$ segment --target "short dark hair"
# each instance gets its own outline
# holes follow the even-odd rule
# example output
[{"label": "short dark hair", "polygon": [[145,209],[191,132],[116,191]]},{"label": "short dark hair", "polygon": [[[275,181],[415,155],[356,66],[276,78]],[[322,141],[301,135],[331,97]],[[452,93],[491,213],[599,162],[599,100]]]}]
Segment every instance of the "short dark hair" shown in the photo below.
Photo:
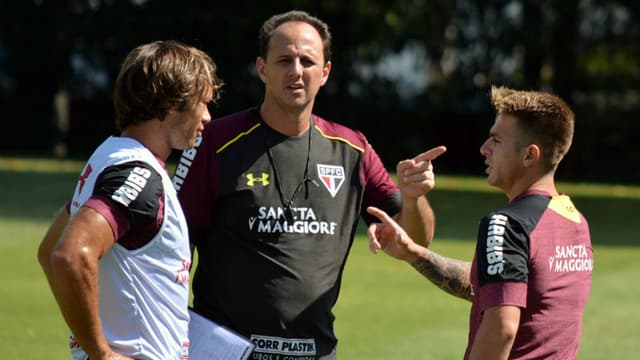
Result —
[{"label": "short dark hair", "polygon": [[260,57],[266,59],[269,48],[270,40],[275,29],[284,23],[289,22],[303,22],[311,25],[318,31],[323,43],[323,52],[325,65],[331,58],[331,41],[332,37],[327,24],[321,20],[303,11],[295,10],[284,13],[275,15],[264,22],[259,32],[259,47]]},{"label": "short dark hair", "polygon": [[491,101],[498,114],[510,114],[517,118],[519,127],[524,136],[541,147],[542,157],[548,168],[555,167],[560,162],[571,146],[574,130],[575,117],[573,112],[563,100],[552,94],[544,92],[528,91],[519,91],[503,87],[491,87]]},{"label": "short dark hair", "polygon": [[169,110],[175,107],[182,110],[191,99],[202,99],[212,89],[212,101],[218,100],[223,82],[216,74],[216,65],[208,55],[200,50],[172,40],[166,41],[157,41],[141,45],[131,50],[122,63],[115,85],[113,94],[117,128],[122,131],[130,125],[144,122],[156,118],[163,119]]}]

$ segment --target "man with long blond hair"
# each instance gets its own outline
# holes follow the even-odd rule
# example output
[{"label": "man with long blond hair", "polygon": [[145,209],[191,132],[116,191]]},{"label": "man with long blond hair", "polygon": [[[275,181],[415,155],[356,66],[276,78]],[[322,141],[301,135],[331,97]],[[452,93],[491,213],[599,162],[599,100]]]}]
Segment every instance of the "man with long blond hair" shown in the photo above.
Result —
[{"label": "man with long blond hair", "polygon": [[222,83],[216,74],[216,66],[209,56],[200,50],[174,41],[157,41],[135,47],[124,59],[114,89],[116,123],[121,133],[105,140],[93,153],[81,173],[71,200],[59,212],[39,246],[38,257],[63,316],[72,333],[69,343],[72,360],[101,359],[188,359],[188,331],[189,269],[191,256],[187,225],[170,178],[165,168],[165,163],[172,150],[192,148],[211,116],[206,105],[217,98]]}]

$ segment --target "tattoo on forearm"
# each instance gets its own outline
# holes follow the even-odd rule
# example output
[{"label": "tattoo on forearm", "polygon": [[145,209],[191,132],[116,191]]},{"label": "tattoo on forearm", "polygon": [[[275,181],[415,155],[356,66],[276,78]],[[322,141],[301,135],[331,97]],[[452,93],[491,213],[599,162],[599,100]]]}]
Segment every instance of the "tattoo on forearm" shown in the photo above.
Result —
[{"label": "tattoo on forearm", "polygon": [[437,254],[432,251],[425,251],[420,258],[411,264],[417,271],[443,290],[453,295],[470,301],[473,294],[470,279],[470,269],[471,263],[454,259],[446,258]]}]

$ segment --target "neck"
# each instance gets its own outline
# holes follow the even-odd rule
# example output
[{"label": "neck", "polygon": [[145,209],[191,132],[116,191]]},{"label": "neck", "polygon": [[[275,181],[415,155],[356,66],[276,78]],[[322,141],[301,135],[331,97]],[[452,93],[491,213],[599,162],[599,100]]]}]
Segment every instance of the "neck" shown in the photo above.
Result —
[{"label": "neck", "polygon": [[273,129],[287,136],[298,136],[303,134],[310,128],[310,120],[312,113],[312,104],[299,111],[287,111],[266,101],[260,106],[260,115],[266,124]]},{"label": "neck", "polygon": [[131,138],[141,143],[157,157],[164,161],[168,159],[172,149],[168,145],[166,139],[163,137],[159,127],[160,121],[155,119],[138,124],[128,126],[125,130],[122,131],[121,136]]},{"label": "neck", "polygon": [[513,189],[506,194],[510,202],[523,193],[527,191],[535,190],[547,192],[553,196],[559,195],[555,185],[554,176],[554,172],[552,171],[541,176],[533,178],[532,180],[524,181],[517,185],[513,187]]}]

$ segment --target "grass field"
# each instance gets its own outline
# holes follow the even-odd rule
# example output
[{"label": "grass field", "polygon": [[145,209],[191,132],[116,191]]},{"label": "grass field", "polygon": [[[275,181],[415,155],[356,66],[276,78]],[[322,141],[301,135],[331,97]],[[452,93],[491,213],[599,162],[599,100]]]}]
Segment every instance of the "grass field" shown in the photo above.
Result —
[{"label": "grass field", "polygon": [[[340,358],[347,360],[442,359],[461,359],[466,344],[468,303],[441,292],[407,265],[392,259],[383,254],[373,255],[368,250],[362,231],[354,243],[344,276],[342,292],[335,309]],[[0,273],[5,274],[0,290],[0,357],[6,359],[68,359],[67,330],[36,260],[37,246],[56,209],[66,201],[72,192],[81,164],[73,161],[27,160],[0,158]],[[640,187],[559,183],[560,190],[571,195],[574,201],[590,221],[596,258],[592,294],[587,308],[581,348],[578,359],[636,359],[640,351],[640,289],[637,278],[640,273],[640,227],[635,219],[640,210]],[[504,204],[505,198],[485,184],[484,179],[439,176],[437,188],[430,196],[437,218],[436,239],[431,248],[447,256],[471,260],[477,222],[483,213]]]}]

